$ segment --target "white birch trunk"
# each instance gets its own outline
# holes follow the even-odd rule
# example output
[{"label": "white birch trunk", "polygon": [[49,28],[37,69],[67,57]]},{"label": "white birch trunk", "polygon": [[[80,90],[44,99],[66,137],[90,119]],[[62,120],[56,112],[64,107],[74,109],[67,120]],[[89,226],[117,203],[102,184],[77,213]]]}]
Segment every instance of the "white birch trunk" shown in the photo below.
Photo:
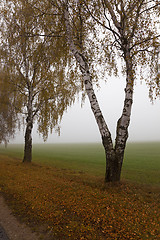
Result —
[{"label": "white birch trunk", "polygon": [[118,166],[119,170],[117,171],[121,172],[121,169],[123,161],[125,148],[126,146],[126,142],[128,138],[128,129],[130,121],[132,105],[133,103],[133,92],[134,82],[132,66],[132,61],[130,55],[130,53],[128,49],[127,48],[125,54],[126,68],[127,70],[126,75],[126,79],[125,98],[124,105],[121,117],[118,121],[117,126],[117,130],[115,147],[115,151],[116,157],[118,161]]}]

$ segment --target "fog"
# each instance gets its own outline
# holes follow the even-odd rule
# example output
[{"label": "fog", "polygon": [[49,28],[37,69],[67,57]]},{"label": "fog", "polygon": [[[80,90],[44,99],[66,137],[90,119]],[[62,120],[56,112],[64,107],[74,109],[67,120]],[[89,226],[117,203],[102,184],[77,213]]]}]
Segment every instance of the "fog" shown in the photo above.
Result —
[{"label": "fog", "polygon": [[[146,83],[141,84],[137,81],[134,91],[134,100],[133,104],[131,120],[129,130],[129,137],[128,141],[160,141],[160,99],[156,100],[153,105],[148,97],[148,89],[145,84]],[[81,100],[77,100],[75,104],[66,111],[68,112],[65,113],[61,123],[61,133],[59,137],[53,130],[53,133],[49,135],[47,143],[62,143],[95,142],[100,142],[101,140],[100,134],[97,125],[90,107],[89,101],[86,96],[85,104],[81,108]],[[115,139],[116,125],[119,118],[121,114],[124,100],[125,79],[121,77],[121,78],[110,77],[107,82],[101,82],[101,88],[98,90],[96,90],[99,103],[105,118],[107,124],[112,134],[113,141]],[[24,143],[24,132],[22,128],[20,133],[17,130],[17,134],[14,140],[10,141],[10,143]],[[39,135],[37,132],[36,126],[34,126],[33,133],[33,143],[43,143],[43,139]]]}]

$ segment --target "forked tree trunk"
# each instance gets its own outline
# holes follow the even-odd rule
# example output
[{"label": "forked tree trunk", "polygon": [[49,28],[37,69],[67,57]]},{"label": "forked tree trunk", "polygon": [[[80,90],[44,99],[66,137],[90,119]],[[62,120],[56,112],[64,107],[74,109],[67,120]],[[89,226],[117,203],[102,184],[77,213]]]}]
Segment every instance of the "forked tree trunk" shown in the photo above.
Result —
[{"label": "forked tree trunk", "polygon": [[110,132],[105,121],[98,102],[93,88],[92,81],[87,60],[83,54],[77,48],[72,38],[72,29],[70,23],[68,8],[66,3],[64,10],[64,13],[66,29],[66,33],[68,42],[70,49],[80,66],[81,71],[83,76],[84,85],[90,102],[91,108],[97,123],[102,138],[102,142],[105,150],[106,160],[106,165],[105,182],[113,182],[120,181],[121,170],[123,161],[125,147],[128,136],[128,128],[130,119],[131,107],[132,103],[133,85],[132,68],[132,64],[127,54],[126,61],[127,70],[126,87],[126,93],[123,111],[122,115],[118,122],[117,127],[117,134],[115,148],[114,148]]}]

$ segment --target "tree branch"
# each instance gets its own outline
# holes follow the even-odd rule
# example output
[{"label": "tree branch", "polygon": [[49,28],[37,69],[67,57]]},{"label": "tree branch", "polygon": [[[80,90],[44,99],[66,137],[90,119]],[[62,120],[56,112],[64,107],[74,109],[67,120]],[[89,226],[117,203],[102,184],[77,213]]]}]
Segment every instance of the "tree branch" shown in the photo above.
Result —
[{"label": "tree branch", "polygon": [[[110,31],[120,39],[120,35],[115,31],[111,28],[110,23],[108,28],[106,25],[93,15],[89,8],[87,4],[85,2],[85,6],[86,6],[89,13],[94,20],[99,24],[106,29]],[[109,20],[106,15],[105,13],[105,16],[108,22],[109,22]]]},{"label": "tree branch", "polygon": [[135,19],[132,30],[131,34],[129,38],[131,40],[133,37],[138,24],[138,19],[140,16],[140,11],[143,4],[144,0],[141,0],[141,1],[138,7]]},{"label": "tree branch", "polygon": [[159,38],[160,38],[160,35],[156,35],[158,36],[155,36],[151,38],[147,38],[142,41],[136,43],[131,46],[133,47],[130,47],[130,51],[131,50],[136,46],[140,45],[146,42],[148,42],[154,39]]},{"label": "tree branch", "polygon": [[114,23],[114,24],[119,31],[121,32],[121,26],[118,20],[117,19],[117,18],[109,1],[107,0],[101,0],[105,2],[104,3],[106,7],[110,13],[111,16]]},{"label": "tree branch", "polygon": [[156,4],[153,6],[149,8],[144,10],[141,12],[139,13],[142,14],[145,12],[152,10],[152,9],[157,7],[160,6],[160,3],[159,3],[157,4]]}]

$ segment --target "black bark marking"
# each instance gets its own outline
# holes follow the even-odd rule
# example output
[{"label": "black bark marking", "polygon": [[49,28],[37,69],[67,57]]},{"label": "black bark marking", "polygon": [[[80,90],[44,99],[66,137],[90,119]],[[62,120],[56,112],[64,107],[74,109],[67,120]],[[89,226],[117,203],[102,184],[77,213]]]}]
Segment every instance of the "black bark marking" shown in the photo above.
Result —
[{"label": "black bark marking", "polygon": [[94,93],[92,96],[92,99],[96,99],[96,97]]},{"label": "black bark marking", "polygon": [[102,136],[102,142],[106,152],[108,149],[108,145],[110,144],[110,140],[109,142],[108,137]]},{"label": "black bark marking", "polygon": [[127,130],[125,129],[127,128],[121,125],[118,127],[123,130]]}]

